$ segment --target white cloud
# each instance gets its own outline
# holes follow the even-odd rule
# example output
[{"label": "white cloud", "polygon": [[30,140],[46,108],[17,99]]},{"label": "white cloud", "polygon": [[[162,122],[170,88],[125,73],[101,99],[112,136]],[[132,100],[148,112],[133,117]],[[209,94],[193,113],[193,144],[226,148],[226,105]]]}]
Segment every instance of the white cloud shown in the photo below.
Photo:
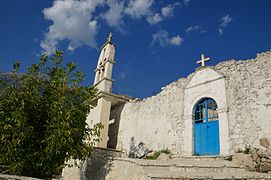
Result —
[{"label": "white cloud", "polygon": [[223,33],[223,29],[222,28],[218,28],[220,29],[218,30],[220,35],[224,34]]},{"label": "white cloud", "polygon": [[172,5],[168,5],[166,6],[161,8],[161,13],[164,17],[173,16],[173,12],[174,8]]},{"label": "white cloud", "polygon": [[109,26],[116,27],[117,27],[122,24],[123,24],[123,20],[122,20],[124,8],[124,1],[112,0],[108,0],[107,3],[110,9],[106,12],[105,12],[103,16],[106,20]]},{"label": "white cloud", "polygon": [[208,31],[204,29],[200,26],[198,25],[194,25],[196,26],[190,26],[186,29],[186,33],[198,32],[202,33],[206,33]]},{"label": "white cloud", "polygon": [[232,17],[229,15],[224,15],[220,20],[221,22],[220,27],[227,27],[232,21]]},{"label": "white cloud", "polygon": [[169,37],[169,33],[165,30],[161,30],[156,33],[152,35],[153,40],[152,41],[151,46],[155,46],[153,45],[158,44],[163,47],[170,45],[179,46],[183,42],[183,38],[182,38],[178,35],[173,37]]},{"label": "white cloud", "polygon": [[176,3],[173,5],[170,4],[161,8],[161,12],[157,13],[159,12],[153,13],[151,10],[149,14],[147,14],[147,21],[152,25],[157,24],[164,20],[165,18],[170,17],[174,15],[174,10],[175,6],[180,6],[178,5],[180,4]]},{"label": "white cloud", "polygon": [[71,52],[72,52],[77,48],[75,47],[70,44],[69,44],[67,49]]},{"label": "white cloud", "polygon": [[126,7],[125,12],[127,14],[134,18],[139,18],[143,16],[148,15],[150,12],[150,8],[153,3],[153,0],[130,0],[128,4],[128,7]]},{"label": "white cloud", "polygon": [[221,23],[220,23],[218,31],[221,36],[224,32],[224,28],[228,27],[231,22],[232,22],[233,18],[229,15],[224,15],[220,20]]},{"label": "white cloud", "polygon": [[178,35],[176,36],[171,38],[169,43],[172,45],[178,46],[183,42],[183,38],[182,38]]},{"label": "white cloud", "polygon": [[92,14],[95,11],[96,7],[102,4],[104,0],[87,0],[83,1],[71,0],[55,0],[51,8],[44,8],[43,12],[46,19],[53,21],[53,24],[49,26],[48,31],[45,35],[45,39],[41,41],[41,46],[43,50],[50,54],[55,50],[57,45],[59,41],[64,40],[68,40],[69,43],[68,48],[69,50],[73,50],[83,45],[87,45],[91,47],[96,48],[97,47],[95,39],[95,35],[97,34],[97,21],[93,19]]},{"label": "white cloud", "polygon": [[154,44],[159,43],[161,47],[162,46],[165,46],[169,44],[169,39],[168,35],[169,36],[168,32],[164,30],[161,30],[156,33],[152,35],[153,40],[152,41],[151,45],[153,46]]},{"label": "white cloud", "polygon": [[147,21],[150,22],[148,23],[152,25],[157,24],[162,21],[162,18],[159,13],[155,13],[154,15],[151,15],[147,17]]},{"label": "white cloud", "polygon": [[[159,2],[152,0],[55,0],[51,7],[45,8],[43,12],[45,19],[50,20],[52,23],[45,32],[44,38],[40,43],[41,49],[49,54],[54,52],[60,42],[64,40],[68,42],[67,50],[72,51],[76,50],[78,47],[86,45],[93,48],[97,48],[96,37],[98,30],[101,26],[100,20],[106,20],[107,25],[122,31],[125,31],[124,27],[125,23],[125,17],[129,17],[137,19],[145,19],[151,26],[159,23],[168,17],[173,16],[174,10],[181,3],[168,4],[160,9],[152,8]],[[98,12],[95,10],[99,7],[101,7]]]},{"label": "white cloud", "polygon": [[196,31],[200,29],[200,26],[198,25],[194,25],[196,26],[191,26],[186,29],[187,34],[188,33]]},{"label": "white cloud", "polygon": [[146,17],[147,22],[151,25],[154,25],[159,23],[165,19],[166,17],[173,16],[173,12],[175,7],[180,6],[179,3],[174,3],[173,5],[169,4],[161,8],[161,12],[157,12],[152,9],[152,7],[155,3],[155,1],[153,0],[130,0],[127,7],[126,7],[124,12],[133,18],[137,18]]}]

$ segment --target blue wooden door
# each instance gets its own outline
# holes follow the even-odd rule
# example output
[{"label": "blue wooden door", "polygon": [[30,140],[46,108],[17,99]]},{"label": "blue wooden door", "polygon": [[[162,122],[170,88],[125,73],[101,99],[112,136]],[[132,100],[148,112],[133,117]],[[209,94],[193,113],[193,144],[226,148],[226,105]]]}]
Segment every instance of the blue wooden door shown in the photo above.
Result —
[{"label": "blue wooden door", "polygon": [[217,155],[220,153],[219,136],[219,126],[217,110],[217,106],[214,100],[210,98],[206,98],[204,99],[203,99],[197,103],[194,109],[193,117],[194,121],[194,155]]}]

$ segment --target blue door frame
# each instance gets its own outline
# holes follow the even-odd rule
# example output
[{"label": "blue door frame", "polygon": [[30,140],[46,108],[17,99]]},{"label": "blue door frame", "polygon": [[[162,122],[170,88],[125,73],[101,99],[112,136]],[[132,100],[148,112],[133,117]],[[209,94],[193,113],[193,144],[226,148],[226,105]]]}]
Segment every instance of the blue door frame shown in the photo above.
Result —
[{"label": "blue door frame", "polygon": [[220,153],[219,132],[219,126],[217,110],[217,105],[215,101],[213,99],[209,98],[205,98],[201,100],[195,105],[193,112],[194,134],[194,155],[217,155]]}]

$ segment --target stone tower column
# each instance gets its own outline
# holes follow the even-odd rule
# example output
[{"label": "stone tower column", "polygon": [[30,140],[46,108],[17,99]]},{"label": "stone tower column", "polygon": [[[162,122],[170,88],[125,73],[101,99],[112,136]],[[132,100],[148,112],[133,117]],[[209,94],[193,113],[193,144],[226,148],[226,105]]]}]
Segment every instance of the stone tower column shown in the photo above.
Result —
[{"label": "stone tower column", "polygon": [[109,118],[110,118],[111,103],[110,99],[105,96],[102,95],[105,94],[111,93],[112,89],[112,84],[113,80],[111,79],[112,75],[113,65],[115,63],[114,58],[115,52],[115,48],[113,44],[112,43],[112,33],[110,33],[108,38],[104,45],[101,48],[101,50],[96,70],[95,71],[95,78],[93,86],[98,89],[99,98],[97,104],[97,105],[94,109],[93,113],[94,113],[93,117],[95,122],[99,122],[103,124],[105,126],[104,127],[101,131],[101,132],[100,136],[101,140],[97,145],[97,147],[105,148],[107,147],[108,135]]}]

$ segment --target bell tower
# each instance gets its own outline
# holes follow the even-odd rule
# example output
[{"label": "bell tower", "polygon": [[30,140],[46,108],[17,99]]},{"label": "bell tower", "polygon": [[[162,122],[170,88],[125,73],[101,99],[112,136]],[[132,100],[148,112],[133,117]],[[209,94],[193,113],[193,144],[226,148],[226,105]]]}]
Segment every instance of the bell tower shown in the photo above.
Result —
[{"label": "bell tower", "polygon": [[97,67],[95,71],[95,78],[93,86],[94,86],[100,91],[110,93],[112,90],[112,84],[113,80],[111,79],[112,77],[113,64],[115,63],[114,58],[115,52],[115,48],[112,42],[112,39],[113,33],[110,33],[108,38],[107,39],[107,40],[101,48],[100,55],[98,61]]},{"label": "bell tower", "polygon": [[100,137],[101,141],[97,143],[97,147],[103,148],[107,148],[107,143],[109,139],[108,135],[109,123],[110,115],[112,100],[111,96],[112,96],[112,74],[113,66],[115,62],[114,59],[115,52],[115,48],[112,42],[112,39],[113,33],[110,33],[109,36],[104,44],[101,48],[100,55],[98,61],[97,67],[95,71],[95,78],[93,86],[94,87],[98,90],[98,98],[96,107],[92,110],[91,115],[94,122],[98,123],[102,123],[104,127],[100,132]]}]

